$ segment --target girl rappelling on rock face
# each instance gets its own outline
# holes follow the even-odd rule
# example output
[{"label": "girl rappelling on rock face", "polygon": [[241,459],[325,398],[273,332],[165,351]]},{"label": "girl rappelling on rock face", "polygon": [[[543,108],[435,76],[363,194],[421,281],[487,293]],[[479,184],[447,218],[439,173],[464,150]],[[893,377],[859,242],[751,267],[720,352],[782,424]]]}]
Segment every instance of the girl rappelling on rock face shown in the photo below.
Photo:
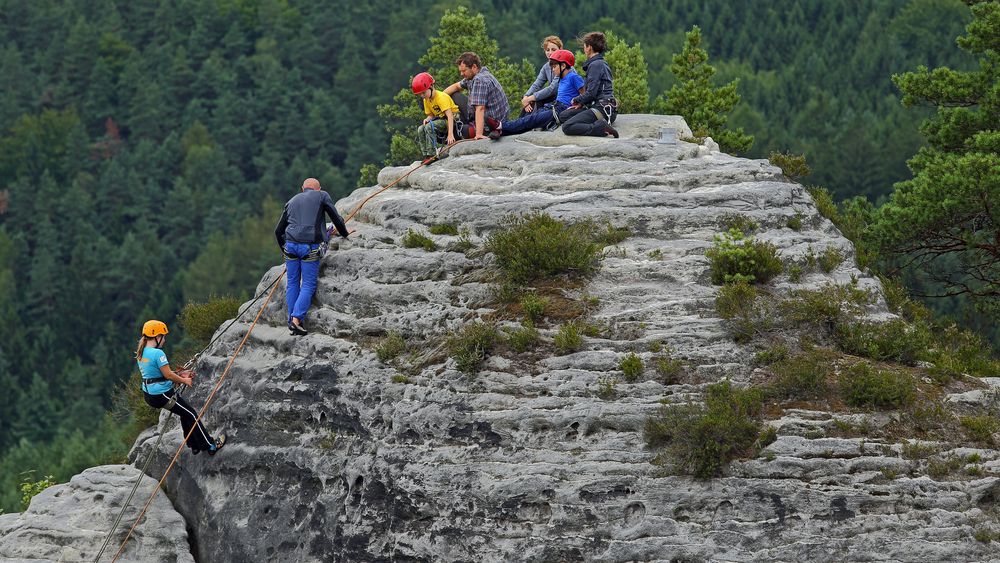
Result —
[{"label": "girl rappelling on rock face", "polygon": [[224,446],[226,439],[225,434],[213,439],[197,418],[197,412],[180,395],[174,387],[175,383],[192,386],[194,374],[187,370],[172,371],[162,349],[168,330],[166,324],[157,320],[149,320],[144,324],[136,353],[136,361],[142,376],[142,389],[145,401],[150,407],[166,409],[180,417],[184,435],[189,436],[187,445],[195,455],[202,451],[208,451],[210,455],[214,455]]}]

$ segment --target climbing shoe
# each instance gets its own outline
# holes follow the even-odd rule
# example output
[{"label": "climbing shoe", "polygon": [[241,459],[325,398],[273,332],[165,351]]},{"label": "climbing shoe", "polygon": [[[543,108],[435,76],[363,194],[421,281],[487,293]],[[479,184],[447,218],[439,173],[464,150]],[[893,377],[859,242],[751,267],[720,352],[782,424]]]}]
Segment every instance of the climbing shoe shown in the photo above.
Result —
[{"label": "climbing shoe", "polygon": [[494,141],[498,141],[501,137],[502,135],[502,131],[498,129],[493,129],[488,135],[489,138]]},{"label": "climbing shoe", "polygon": [[619,138],[619,132],[609,124],[605,124],[604,129],[604,134],[612,136],[615,138]]},{"label": "climbing shoe", "polygon": [[212,445],[208,451],[209,455],[213,456],[219,451],[223,448],[226,442],[226,435],[223,434],[218,437]]},{"label": "climbing shoe", "polygon": [[302,336],[308,334],[308,331],[301,325],[296,324],[292,322],[288,322],[288,327],[290,331],[290,335],[295,336]]},{"label": "climbing shoe", "polygon": [[437,156],[432,155],[424,158],[421,162],[422,165],[427,166],[428,166],[437,160]]}]

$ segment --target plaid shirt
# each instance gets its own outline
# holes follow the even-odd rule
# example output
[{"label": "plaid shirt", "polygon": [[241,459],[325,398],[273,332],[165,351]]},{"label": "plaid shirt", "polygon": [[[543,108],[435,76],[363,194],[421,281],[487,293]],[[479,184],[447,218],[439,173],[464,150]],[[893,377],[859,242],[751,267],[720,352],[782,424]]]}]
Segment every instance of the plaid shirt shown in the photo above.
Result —
[{"label": "plaid shirt", "polygon": [[471,80],[466,79],[461,81],[461,86],[469,91],[469,106],[485,106],[485,116],[501,122],[507,119],[509,114],[509,102],[499,82],[486,67],[482,67]]}]

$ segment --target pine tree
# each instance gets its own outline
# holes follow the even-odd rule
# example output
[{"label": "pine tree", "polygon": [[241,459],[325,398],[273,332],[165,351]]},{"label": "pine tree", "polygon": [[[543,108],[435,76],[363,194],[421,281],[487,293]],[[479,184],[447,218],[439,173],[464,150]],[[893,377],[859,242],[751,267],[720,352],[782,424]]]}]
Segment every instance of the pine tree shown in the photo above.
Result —
[{"label": "pine tree", "polygon": [[960,48],[979,57],[980,68],[972,71],[956,71],[944,66],[931,70],[921,65],[916,71],[893,76],[893,81],[903,94],[902,103],[907,106],[929,104],[937,107],[936,115],[925,121],[921,129],[928,143],[908,163],[914,178],[895,185],[890,201],[878,211],[875,232],[883,248],[893,253],[901,265],[924,272],[936,286],[938,295],[969,295],[981,307],[997,312],[1000,308],[1000,224],[996,211],[1000,205],[1000,101],[996,94],[1000,89],[1000,3],[970,0],[973,19],[957,42]]},{"label": "pine tree", "polygon": [[623,113],[641,113],[646,111],[649,99],[648,76],[647,65],[642,52],[641,45],[637,43],[631,46],[612,32],[606,33],[607,45],[606,60],[612,71],[614,82],[614,92],[619,104],[618,112]]},{"label": "pine tree", "polygon": [[670,71],[680,80],[665,95],[661,94],[654,103],[655,113],[674,114],[684,117],[695,136],[710,136],[726,151],[740,152],[749,150],[753,143],[753,136],[744,134],[742,127],[732,130],[726,129],[727,115],[741,99],[737,91],[738,79],[718,88],[712,86],[711,79],[717,71],[708,62],[708,52],[701,47],[701,29],[695,25],[686,35],[686,41],[681,53],[674,56]]}]

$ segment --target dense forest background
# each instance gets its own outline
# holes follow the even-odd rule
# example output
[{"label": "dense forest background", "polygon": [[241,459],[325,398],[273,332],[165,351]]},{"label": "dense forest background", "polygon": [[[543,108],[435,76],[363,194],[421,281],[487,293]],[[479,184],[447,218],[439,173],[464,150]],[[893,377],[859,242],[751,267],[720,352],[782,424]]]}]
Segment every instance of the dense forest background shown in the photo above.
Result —
[{"label": "dense forest background", "polygon": [[[156,317],[171,323],[185,303],[220,295],[248,296],[266,268],[281,260],[271,234],[281,204],[306,176],[317,176],[336,199],[355,187],[361,165],[384,159],[390,138],[375,105],[389,102],[416,72],[444,13],[462,2],[419,0],[286,0],[0,0],[0,236],[0,509],[18,510],[16,482],[52,473],[60,481],[85,467],[121,457],[126,448],[119,422],[107,416],[113,390],[134,373],[132,354],[142,320]],[[567,41],[587,30],[611,30],[631,44],[640,44],[649,69],[650,100],[675,83],[668,66],[692,25],[700,26],[720,84],[739,77],[742,99],[729,120],[757,137],[748,157],[765,157],[774,150],[805,154],[814,171],[809,181],[826,187],[839,199],[860,195],[878,201],[909,174],[905,162],[922,143],[917,127],[930,110],[903,109],[889,76],[923,65],[968,68],[976,63],[954,45],[971,15],[960,0],[752,0],[651,0],[574,2],[476,1],[502,56],[541,65],[540,38],[555,33]]]}]

